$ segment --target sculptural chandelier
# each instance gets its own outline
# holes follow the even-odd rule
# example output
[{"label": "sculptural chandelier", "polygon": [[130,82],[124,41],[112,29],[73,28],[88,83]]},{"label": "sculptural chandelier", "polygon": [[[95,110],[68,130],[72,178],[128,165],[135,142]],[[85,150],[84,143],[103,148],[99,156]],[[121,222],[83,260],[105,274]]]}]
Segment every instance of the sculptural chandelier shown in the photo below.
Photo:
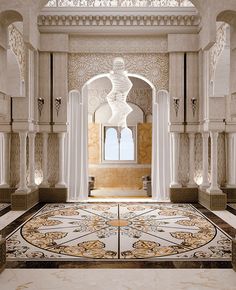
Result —
[{"label": "sculptural chandelier", "polygon": [[133,85],[129,78],[125,69],[125,64],[123,58],[115,58],[113,61],[113,69],[108,76],[112,83],[112,88],[111,92],[107,96],[107,100],[112,112],[112,115],[108,122],[112,125],[117,126],[123,128],[127,127],[127,117],[133,110],[126,102],[127,97]]}]

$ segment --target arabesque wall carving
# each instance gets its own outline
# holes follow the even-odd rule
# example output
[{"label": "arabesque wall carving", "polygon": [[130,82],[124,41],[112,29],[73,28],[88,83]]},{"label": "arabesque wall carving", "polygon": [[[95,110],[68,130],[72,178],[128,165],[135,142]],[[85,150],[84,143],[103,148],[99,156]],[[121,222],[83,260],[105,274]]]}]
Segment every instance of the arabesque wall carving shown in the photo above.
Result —
[{"label": "arabesque wall carving", "polygon": [[16,57],[19,65],[21,78],[23,80],[25,80],[26,66],[26,49],[24,41],[23,36],[20,32],[14,25],[10,25],[8,29],[9,33],[9,45],[11,50],[12,50]]},{"label": "arabesque wall carving", "polygon": [[[179,175],[179,179],[180,183],[186,186],[189,180],[189,141],[188,134],[180,134],[180,152]],[[218,182],[220,186],[224,186],[226,181],[225,179],[226,173],[226,167],[225,144],[225,134],[220,132],[218,139]],[[203,168],[202,157],[202,137],[200,133],[195,135],[195,176],[194,178],[196,183],[201,183],[202,179],[202,172]],[[209,138],[209,158],[208,162],[209,168],[209,178],[211,174],[210,162],[211,160],[211,144]]]},{"label": "arabesque wall carving", "polygon": [[120,56],[124,58],[126,66],[126,70],[130,73],[137,74],[143,76],[153,83],[157,90],[162,89],[169,90],[169,63],[168,54],[147,54],[141,53],[139,54],[69,54],[69,90],[73,90],[75,89],[80,90],[87,81],[93,77],[97,75],[110,72],[112,68],[112,62],[114,58]]}]

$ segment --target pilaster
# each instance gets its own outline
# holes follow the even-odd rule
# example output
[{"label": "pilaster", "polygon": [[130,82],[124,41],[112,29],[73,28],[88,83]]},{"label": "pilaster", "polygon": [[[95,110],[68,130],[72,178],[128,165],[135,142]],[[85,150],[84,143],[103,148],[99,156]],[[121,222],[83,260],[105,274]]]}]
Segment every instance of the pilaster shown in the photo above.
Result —
[{"label": "pilaster", "polygon": [[208,146],[209,134],[208,132],[204,132],[202,133],[203,149],[203,171],[202,178],[203,176],[202,184],[200,186],[201,189],[207,189],[210,185],[208,178]]},{"label": "pilaster", "polygon": [[48,138],[49,134],[47,132],[43,132],[42,134],[43,138],[43,148],[42,161],[43,179],[42,184],[41,182],[40,187],[49,187],[48,178]]},{"label": "pilaster", "polygon": [[61,188],[65,188],[66,187],[65,176],[65,158],[64,154],[65,150],[65,132],[61,132],[63,133],[58,133],[59,145],[59,178],[58,182],[55,187]]},{"label": "pilaster", "polygon": [[27,167],[26,160],[26,151],[27,139],[27,135],[28,133],[24,131],[20,132],[19,131],[20,143],[20,180],[18,190],[17,188],[16,193],[29,193],[30,191],[30,190],[27,185],[26,174]]}]

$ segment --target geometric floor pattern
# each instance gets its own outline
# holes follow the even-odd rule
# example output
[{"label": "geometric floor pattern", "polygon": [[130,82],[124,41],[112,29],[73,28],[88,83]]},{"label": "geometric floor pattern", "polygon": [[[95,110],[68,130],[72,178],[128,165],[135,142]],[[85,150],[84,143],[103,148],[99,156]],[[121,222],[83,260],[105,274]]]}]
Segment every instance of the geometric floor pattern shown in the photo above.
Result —
[{"label": "geometric floor pattern", "polygon": [[7,238],[7,260],[45,260],[49,261],[62,260],[132,260],[194,260],[227,261],[231,260],[231,238],[190,204],[148,203],[68,203],[66,204],[48,204],[22,225]]}]

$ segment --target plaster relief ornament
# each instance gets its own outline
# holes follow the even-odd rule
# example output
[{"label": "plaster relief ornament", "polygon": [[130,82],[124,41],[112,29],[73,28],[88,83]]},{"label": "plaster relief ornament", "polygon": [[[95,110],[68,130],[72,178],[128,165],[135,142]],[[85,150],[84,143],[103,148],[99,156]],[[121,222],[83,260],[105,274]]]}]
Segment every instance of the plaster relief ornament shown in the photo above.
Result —
[{"label": "plaster relief ornament", "polygon": [[133,110],[126,102],[128,95],[133,85],[128,76],[127,71],[125,71],[125,64],[123,58],[115,58],[113,61],[113,69],[107,77],[111,80],[112,86],[112,91],[106,96],[107,100],[112,112],[112,115],[108,122],[113,125],[123,128],[127,127],[127,117]]}]

